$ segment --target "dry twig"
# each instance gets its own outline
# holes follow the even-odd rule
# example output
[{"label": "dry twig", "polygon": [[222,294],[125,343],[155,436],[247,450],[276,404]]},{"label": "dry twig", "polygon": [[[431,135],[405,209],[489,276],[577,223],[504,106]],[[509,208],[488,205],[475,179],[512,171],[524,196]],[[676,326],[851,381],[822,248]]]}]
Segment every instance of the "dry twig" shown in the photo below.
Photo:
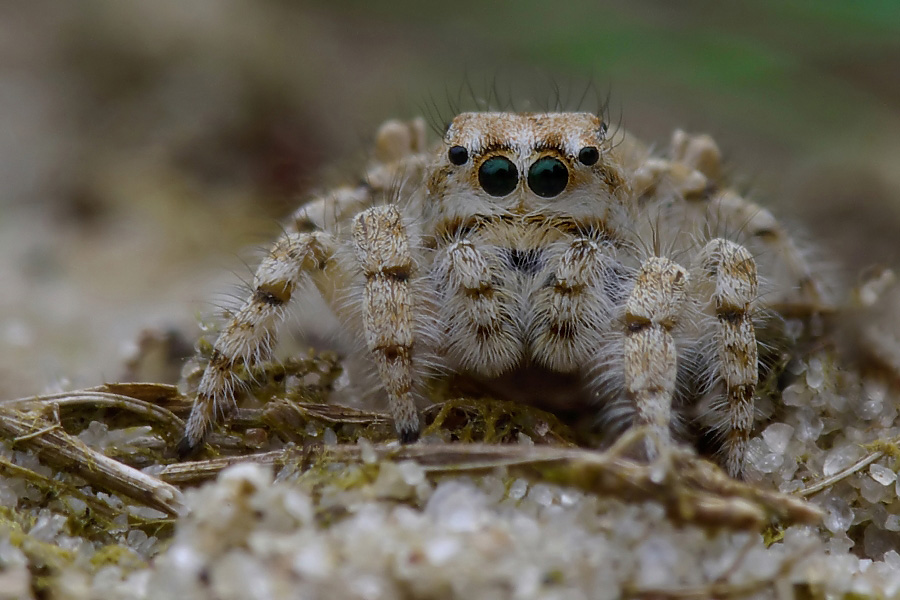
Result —
[{"label": "dry twig", "polygon": [[[411,445],[375,447],[376,460],[415,461],[431,476],[459,473],[476,473],[503,469],[532,479],[577,487],[591,493],[634,501],[659,501],[665,506],[670,517],[677,522],[698,524],[710,528],[745,529],[760,530],[773,518],[788,522],[816,523],[821,519],[821,512],[811,505],[787,495],[758,489],[750,485],[732,480],[713,464],[687,452],[679,452],[673,456],[673,467],[661,479],[654,465],[648,465],[620,457],[617,453],[543,446],[460,444]],[[191,484],[210,478],[226,467],[239,462],[253,462],[280,466],[291,464],[309,465],[321,460],[349,463],[364,463],[363,449],[356,445],[335,445],[289,449],[252,455],[176,464],[163,467],[156,476],[172,484]]]},{"label": "dry twig", "polygon": [[57,427],[49,427],[46,420],[32,413],[21,413],[7,409],[0,412],[0,436],[13,440],[20,440],[19,444],[36,452],[42,460],[59,469],[76,473],[98,489],[115,491],[124,497],[174,516],[184,513],[186,509],[181,492],[176,487],[119,462],[87,446],[80,440]]}]

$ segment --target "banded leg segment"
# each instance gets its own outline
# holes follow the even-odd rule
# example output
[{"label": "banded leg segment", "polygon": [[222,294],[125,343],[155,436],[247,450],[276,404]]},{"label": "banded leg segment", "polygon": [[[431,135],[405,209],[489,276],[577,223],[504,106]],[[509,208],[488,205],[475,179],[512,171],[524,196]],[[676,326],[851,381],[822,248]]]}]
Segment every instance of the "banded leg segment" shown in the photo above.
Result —
[{"label": "banded leg segment", "polygon": [[615,276],[608,267],[611,259],[603,253],[602,245],[594,240],[579,238],[574,241],[561,256],[551,284],[540,288],[532,295],[533,309],[532,322],[529,333],[529,342],[535,359],[542,365],[556,371],[567,372],[582,368],[587,360],[595,356],[602,332],[608,331],[613,309],[612,301],[604,287],[604,276]]},{"label": "banded leg segment", "polygon": [[687,270],[665,258],[652,257],[646,260],[640,268],[631,293],[626,303],[624,353],[625,388],[636,407],[636,424],[648,425],[662,443],[669,441],[672,404],[676,386],[677,364],[677,350],[671,331],[677,325],[686,301],[688,278]]},{"label": "banded leg segment", "polygon": [[443,297],[439,312],[441,322],[445,324],[446,352],[464,368],[488,377],[500,375],[520,363],[524,352],[520,327],[517,317],[518,303],[502,279],[505,272],[496,255],[485,253],[469,240],[460,240],[450,244],[436,261],[435,270],[436,286]]},{"label": "banded leg segment", "polygon": [[259,266],[254,276],[253,293],[232,317],[215,342],[213,354],[202,376],[183,439],[179,443],[177,451],[180,456],[188,456],[200,445],[213,426],[218,415],[223,415],[233,408],[236,388],[240,383],[239,371],[242,367],[251,368],[270,356],[276,342],[277,328],[284,316],[284,309],[305,272],[324,268],[335,248],[331,236],[323,232],[309,233],[290,232],[280,237]]},{"label": "banded leg segment", "polygon": [[419,419],[413,396],[414,301],[410,281],[413,274],[413,265],[407,234],[399,212],[393,204],[368,209],[356,217],[353,224],[352,237],[357,257],[365,276],[362,311],[367,347],[373,355],[378,374],[388,396],[390,408],[400,440],[405,443],[416,441],[419,435]]},{"label": "banded leg segment", "polygon": [[727,190],[718,195],[711,201],[708,209],[709,221],[717,224],[712,232],[733,230],[742,232],[741,241],[753,254],[760,257],[760,265],[770,278],[783,283],[779,289],[766,291],[767,304],[783,315],[790,316],[800,316],[833,311],[834,305],[825,286],[817,277],[806,256],[790,237],[785,229],[768,210],[739,196],[733,191]]},{"label": "banded leg segment", "polygon": [[722,425],[726,431],[723,450],[726,469],[731,476],[738,477],[742,472],[754,418],[754,401],[758,379],[757,343],[753,321],[753,303],[758,297],[758,281],[756,264],[749,251],[742,246],[723,239],[714,239],[705,246],[698,257],[701,270],[715,282],[713,301],[717,322],[715,341],[719,374],[725,388],[725,419]]}]

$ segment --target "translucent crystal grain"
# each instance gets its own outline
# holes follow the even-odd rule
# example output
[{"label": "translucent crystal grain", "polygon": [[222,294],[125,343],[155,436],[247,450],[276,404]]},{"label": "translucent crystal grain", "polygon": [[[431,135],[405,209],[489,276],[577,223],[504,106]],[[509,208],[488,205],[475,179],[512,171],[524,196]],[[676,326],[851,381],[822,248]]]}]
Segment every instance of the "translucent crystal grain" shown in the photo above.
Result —
[{"label": "translucent crystal grain", "polygon": [[459,538],[451,536],[440,536],[427,542],[424,549],[426,557],[430,563],[436,566],[443,566],[463,549],[462,543]]},{"label": "translucent crystal grain", "polygon": [[767,453],[759,457],[755,462],[756,468],[763,473],[772,473],[778,470],[781,465],[782,465],[784,458],[781,454]]},{"label": "translucent crystal grain", "polygon": [[399,500],[403,500],[409,498],[413,495],[414,491],[411,485],[406,482],[397,464],[389,462],[385,462],[380,466],[376,479],[372,485],[372,491],[377,497],[384,498],[391,498]]},{"label": "translucent crystal grain", "polygon": [[329,445],[337,445],[338,441],[337,435],[333,429],[329,427],[324,430],[323,436],[323,440],[324,444]]},{"label": "translucent crystal grain", "polygon": [[790,480],[781,482],[778,488],[780,492],[789,494],[797,492],[805,487],[802,481],[798,480]]},{"label": "translucent crystal grain", "polygon": [[107,425],[98,421],[91,421],[87,427],[79,433],[77,437],[88,446],[94,449],[103,450],[107,446],[109,429]]},{"label": "translucent crystal grain", "polygon": [[295,489],[290,489],[282,496],[282,505],[285,511],[295,520],[302,525],[312,521],[315,515],[315,510],[311,499],[304,493]]},{"label": "translucent crystal grain", "polygon": [[809,387],[814,390],[819,390],[823,385],[825,378],[825,374],[823,365],[820,359],[814,357],[810,359],[807,367],[806,378],[806,382]]},{"label": "translucent crystal grain", "polygon": [[120,567],[115,565],[109,565],[100,568],[94,576],[92,584],[93,589],[99,591],[108,591],[116,587],[122,578],[122,571]]},{"label": "translucent crystal grain", "polygon": [[762,436],[771,451],[776,454],[780,455],[784,453],[794,433],[794,427],[785,423],[773,423],[763,431]]},{"label": "translucent crystal grain", "polygon": [[819,416],[815,415],[810,411],[806,411],[796,430],[798,440],[803,441],[815,441],[822,433],[824,429],[824,422]]},{"label": "translucent crystal grain", "polygon": [[884,526],[886,530],[893,531],[900,531],[900,515],[894,514],[889,514],[886,518]]},{"label": "translucent crystal grain", "polygon": [[404,461],[397,464],[398,470],[404,482],[408,485],[414,486],[419,484],[425,482],[425,471],[420,465],[412,461]]},{"label": "translucent crystal grain", "polygon": [[897,551],[892,549],[886,552],[883,558],[884,563],[891,569],[896,569],[898,575],[900,575],[900,555]]},{"label": "translucent crystal grain", "polygon": [[121,587],[129,592],[122,597],[136,598],[146,598],[148,593],[152,572],[148,570],[144,571],[139,571],[129,574],[125,579]]},{"label": "translucent crystal grain", "polygon": [[42,509],[35,523],[28,532],[29,536],[41,541],[47,542],[51,542],[61,533],[67,522],[67,517],[60,514],[55,514],[46,509]]},{"label": "translucent crystal grain", "polygon": [[16,484],[23,485],[25,483],[18,479],[12,479],[0,478],[0,507],[14,508],[18,505],[20,494],[15,490]]},{"label": "translucent crystal grain", "polygon": [[804,384],[794,383],[783,390],[782,395],[782,402],[786,405],[800,407],[808,405],[811,394],[808,387]]},{"label": "translucent crystal grain", "polygon": [[127,508],[129,514],[149,520],[161,520],[167,518],[167,514],[161,511],[149,507],[136,505],[129,505]]},{"label": "translucent crystal grain", "polygon": [[816,397],[823,399],[826,405],[830,407],[833,413],[843,413],[847,411],[849,402],[848,397],[842,393],[834,393],[830,391],[822,391]]},{"label": "translucent crystal grain", "polygon": [[[872,522],[880,528],[884,528],[888,513],[886,506],[882,503],[871,503],[868,507],[864,507],[865,512]],[[882,487],[883,490],[886,489]]]},{"label": "translucent crystal grain", "polygon": [[846,444],[835,448],[828,452],[823,465],[823,472],[825,476],[830,476],[835,474],[848,467],[861,458],[864,452],[857,444]]},{"label": "translucent crystal grain", "polygon": [[514,500],[520,500],[524,497],[528,490],[528,482],[523,479],[516,479],[510,486],[507,496]]},{"label": "translucent crystal grain", "polygon": [[637,576],[637,582],[641,585],[647,587],[664,587],[672,578],[672,572],[680,561],[681,550],[674,545],[671,540],[660,536],[651,538],[640,545],[637,549],[637,557],[641,568]]},{"label": "translucent crystal grain", "polygon": [[845,557],[849,550],[854,547],[855,543],[843,532],[839,531],[837,532],[832,532],[836,534],[826,542],[826,551],[832,555]]},{"label": "translucent crystal grain", "polygon": [[555,493],[549,486],[542,484],[533,484],[529,490],[527,497],[538,505],[547,506],[553,504]]},{"label": "translucent crystal grain", "polygon": [[888,389],[886,384],[883,380],[870,378],[863,381],[862,385],[862,389],[864,393],[864,397],[872,401],[883,403],[887,396]]},{"label": "translucent crystal grain", "polygon": [[886,486],[876,481],[871,477],[863,475],[860,479],[859,491],[863,498],[870,503],[878,503],[888,496],[889,490]]},{"label": "translucent crystal grain", "polygon": [[477,531],[486,520],[487,516],[483,509],[485,502],[485,497],[482,492],[470,484],[457,481],[446,481],[438,485],[425,507],[425,514],[430,516],[450,531],[463,532]]},{"label": "translucent crystal grain", "polygon": [[293,570],[303,577],[314,579],[323,579],[328,577],[332,574],[335,567],[335,561],[325,542],[317,539],[307,543],[294,555],[294,559],[292,565]]},{"label": "translucent crystal grain", "polygon": [[872,464],[869,469],[869,472],[872,478],[883,486],[887,486],[895,482],[897,478],[897,474],[891,469],[882,465],[876,464]]},{"label": "translucent crystal grain", "polygon": [[879,400],[863,400],[853,404],[854,411],[859,418],[866,420],[871,420],[877,418],[881,413],[883,409],[883,402]]},{"label": "translucent crystal grain", "polygon": [[66,499],[66,504],[73,513],[77,515],[83,515],[87,509],[87,505],[86,502],[79,498],[74,497],[70,497]]},{"label": "translucent crystal grain", "polygon": [[877,559],[881,559],[885,553],[900,546],[900,534],[894,532],[882,530],[874,524],[870,523],[864,530],[863,539],[863,550],[865,555]]},{"label": "translucent crystal grain", "polygon": [[360,448],[361,460],[366,464],[373,464],[377,461],[378,457],[373,444],[367,438],[360,437],[357,442],[357,444]]},{"label": "translucent crystal grain", "polygon": [[839,533],[847,531],[852,523],[854,515],[854,511],[850,507],[842,498],[833,497],[828,500],[824,508],[826,512],[823,523],[827,529],[833,533]]}]

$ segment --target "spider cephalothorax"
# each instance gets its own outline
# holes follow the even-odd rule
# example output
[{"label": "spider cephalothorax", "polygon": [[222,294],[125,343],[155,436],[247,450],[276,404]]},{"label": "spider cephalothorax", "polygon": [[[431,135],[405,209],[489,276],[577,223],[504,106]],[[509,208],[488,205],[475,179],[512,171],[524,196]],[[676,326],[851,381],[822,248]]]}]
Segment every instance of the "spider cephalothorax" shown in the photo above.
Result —
[{"label": "spider cephalothorax", "polygon": [[181,448],[185,452],[201,443],[217,413],[233,403],[238,369],[269,357],[286,304],[303,280],[309,277],[351,333],[355,331],[387,397],[401,441],[414,441],[420,432],[416,400],[428,378],[449,375],[470,378],[510,398],[595,411],[607,424],[647,424],[660,440],[669,440],[682,415],[721,435],[721,457],[730,474],[740,475],[752,426],[759,367],[755,321],[786,306],[814,309],[820,301],[817,285],[806,264],[771,214],[718,184],[718,150],[708,137],[676,133],[670,158],[656,158],[622,132],[613,143],[601,118],[589,113],[464,113],[454,119],[438,147],[426,150],[422,122],[384,124],[365,186],[338,189],[301,207],[256,272],[253,293],[221,333],[203,377]]}]

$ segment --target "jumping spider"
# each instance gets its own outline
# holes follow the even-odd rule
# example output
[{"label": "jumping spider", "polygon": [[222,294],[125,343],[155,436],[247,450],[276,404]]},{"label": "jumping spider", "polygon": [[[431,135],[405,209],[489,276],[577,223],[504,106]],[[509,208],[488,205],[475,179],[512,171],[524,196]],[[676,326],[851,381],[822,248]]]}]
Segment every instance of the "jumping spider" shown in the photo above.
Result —
[{"label": "jumping spider", "polygon": [[760,368],[758,352],[768,341],[757,338],[765,319],[791,313],[814,313],[824,304],[820,287],[802,255],[770,213],[719,184],[719,151],[711,138],[676,132],[669,158],[657,158],[623,131],[611,136],[603,119],[592,113],[483,113],[458,114],[434,152],[426,147],[423,121],[388,122],[378,131],[375,158],[361,186],[340,188],[299,208],[256,271],[252,293],[219,335],[200,385],[179,451],[186,454],[201,444],[218,415],[234,404],[238,367],[251,367],[270,356],[287,304],[304,281],[310,280],[347,328],[363,341],[379,387],[386,394],[401,442],[414,442],[421,431],[416,405],[425,381],[440,374],[466,378],[507,397],[554,406],[578,407],[597,413],[612,431],[635,423],[648,426],[658,441],[684,436],[689,426],[719,435],[720,461],[732,476],[741,476],[752,427]]}]

